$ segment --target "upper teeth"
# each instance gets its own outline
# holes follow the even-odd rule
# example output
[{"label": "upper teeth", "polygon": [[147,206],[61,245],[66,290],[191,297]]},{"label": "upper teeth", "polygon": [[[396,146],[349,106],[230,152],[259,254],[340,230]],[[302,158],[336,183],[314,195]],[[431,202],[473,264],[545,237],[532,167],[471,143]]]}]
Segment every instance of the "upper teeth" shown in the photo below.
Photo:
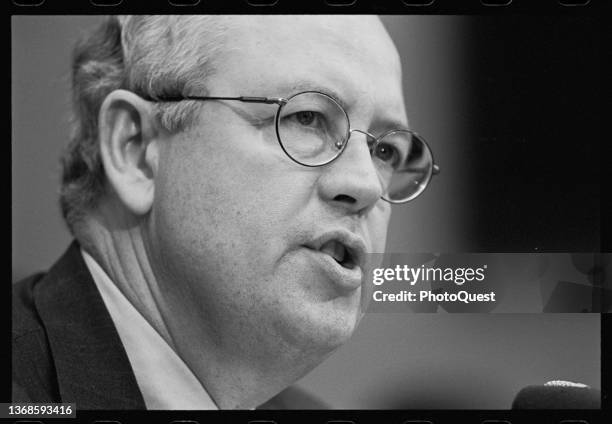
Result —
[{"label": "upper teeth", "polygon": [[334,240],[330,240],[321,246],[320,251],[327,254],[331,256],[338,262],[343,262],[345,258],[346,250],[344,246],[339,242]]}]

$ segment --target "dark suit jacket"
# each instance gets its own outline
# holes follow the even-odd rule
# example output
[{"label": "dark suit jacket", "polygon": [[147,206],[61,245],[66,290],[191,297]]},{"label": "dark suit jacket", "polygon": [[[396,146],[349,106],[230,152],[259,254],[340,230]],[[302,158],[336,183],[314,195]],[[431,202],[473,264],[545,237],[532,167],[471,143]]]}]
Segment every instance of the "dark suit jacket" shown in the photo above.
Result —
[{"label": "dark suit jacket", "polygon": [[[12,344],[13,402],[64,402],[75,403],[78,409],[146,409],[145,405],[126,353],[110,316],[80,253],[80,246],[74,241],[57,263],[45,274],[37,274],[13,285]],[[299,389],[291,388],[260,407],[264,409],[323,409],[326,405]]]}]

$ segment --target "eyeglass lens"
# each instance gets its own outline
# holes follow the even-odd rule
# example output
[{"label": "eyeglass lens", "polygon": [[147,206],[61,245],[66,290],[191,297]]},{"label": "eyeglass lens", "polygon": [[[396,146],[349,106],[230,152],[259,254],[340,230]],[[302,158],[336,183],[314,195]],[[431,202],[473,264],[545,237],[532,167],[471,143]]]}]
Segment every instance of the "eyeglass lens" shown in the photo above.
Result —
[{"label": "eyeglass lens", "polygon": [[[349,137],[349,120],[343,108],[332,98],[324,94],[313,92],[307,92],[293,96],[280,108],[277,118],[277,132],[281,146],[294,161],[307,166],[319,166],[330,162],[341,154]],[[403,202],[413,199],[424,190],[431,178],[433,171],[433,158],[430,150],[424,140],[410,131],[398,130],[388,133],[376,143],[372,140],[368,142],[374,163],[384,189],[383,199],[393,202]]]}]

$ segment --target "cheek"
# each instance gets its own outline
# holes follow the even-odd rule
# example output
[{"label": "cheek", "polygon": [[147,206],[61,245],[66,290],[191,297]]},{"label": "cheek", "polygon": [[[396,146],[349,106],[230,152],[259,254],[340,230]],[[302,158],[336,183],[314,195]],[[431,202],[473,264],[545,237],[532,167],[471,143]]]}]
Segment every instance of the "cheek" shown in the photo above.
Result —
[{"label": "cheek", "polygon": [[173,145],[167,148],[161,163],[156,186],[154,213],[155,229],[163,239],[160,244],[182,254],[176,259],[184,265],[194,266],[193,260],[201,263],[205,257],[209,271],[212,265],[220,272],[226,272],[231,261],[236,261],[231,269],[237,272],[243,269],[265,272],[263,268],[270,265],[282,251],[292,222],[309,197],[311,175],[288,168],[293,165],[286,161],[277,145],[266,143],[253,131],[235,131],[230,135],[220,129],[208,133],[207,138],[197,134],[170,141]]}]

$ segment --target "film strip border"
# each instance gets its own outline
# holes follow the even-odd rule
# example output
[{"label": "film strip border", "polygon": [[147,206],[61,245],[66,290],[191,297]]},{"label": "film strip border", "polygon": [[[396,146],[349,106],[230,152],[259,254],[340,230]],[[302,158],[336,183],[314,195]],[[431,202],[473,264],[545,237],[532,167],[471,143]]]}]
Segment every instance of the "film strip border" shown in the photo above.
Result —
[{"label": "film strip border", "polygon": [[391,0],[383,2],[372,0],[312,0],[308,1],[270,0],[150,0],[146,2],[137,0],[9,0],[11,14],[96,14],[119,13],[174,13],[178,14],[189,13],[359,13],[386,14],[464,14],[547,13],[576,15],[601,13],[606,5],[606,0],[547,0],[534,2],[530,0]]},{"label": "film strip border", "polygon": [[[395,0],[383,2],[374,0],[305,0],[299,1],[273,0],[149,0],[145,3],[140,0],[9,0],[9,14],[28,15],[65,14],[173,13],[178,14],[207,13],[349,13],[400,14],[559,14],[576,16],[593,15],[601,17],[601,36],[604,32],[602,12],[609,12],[610,0],[547,0],[535,2],[531,0]],[[602,342],[602,411],[593,410],[571,411],[485,411],[479,410],[407,411],[244,411],[231,414],[213,412],[206,414],[196,412],[180,414],[180,421],[242,423],[260,420],[264,422],[292,422],[296,417],[312,422],[327,422],[332,419],[358,423],[401,422],[441,423],[456,422],[459,417],[465,422],[506,422],[517,423],[602,422],[612,408],[612,367],[609,361],[611,338],[609,332],[612,322],[612,314],[603,314],[601,330]],[[78,418],[69,422],[134,422],[167,423],[179,419],[179,415],[171,412],[99,411],[79,411]],[[602,252],[610,252],[609,222],[602,220]],[[11,369],[5,368],[2,381],[10,381],[8,375]],[[609,156],[602,154],[602,162]],[[9,331],[4,331],[5,336],[9,337]]]}]

